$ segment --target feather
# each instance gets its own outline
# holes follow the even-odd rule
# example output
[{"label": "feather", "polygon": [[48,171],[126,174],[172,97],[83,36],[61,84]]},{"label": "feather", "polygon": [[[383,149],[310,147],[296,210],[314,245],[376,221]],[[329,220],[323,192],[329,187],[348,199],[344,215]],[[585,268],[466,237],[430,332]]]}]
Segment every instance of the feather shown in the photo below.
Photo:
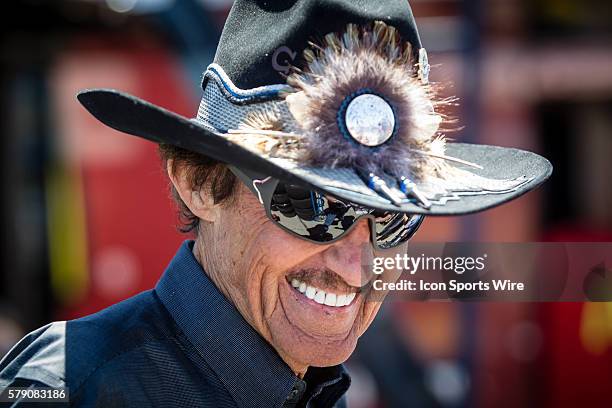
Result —
[{"label": "feather", "polygon": [[[436,99],[433,86],[421,84],[418,78],[411,44],[401,40],[398,30],[380,21],[364,28],[350,23],[343,33],[326,35],[321,45],[312,44],[303,54],[306,66],[299,69],[293,69],[287,80],[292,89],[284,95],[290,111],[303,131],[304,158],[310,165],[326,167],[349,167],[362,168],[378,174],[386,173],[399,177],[403,175],[418,179],[430,173],[435,173],[443,165],[439,163],[444,151],[443,136],[438,132],[445,118],[435,112],[436,108],[450,101]],[[343,136],[337,124],[338,111],[345,98],[363,89],[368,89],[385,99],[394,108],[397,134],[383,144],[374,148],[360,144]]]},{"label": "feather", "polygon": [[439,154],[433,152],[429,152],[417,150],[413,150],[414,152],[426,155],[437,158],[462,164],[475,168],[479,169],[483,169],[483,167],[477,164],[464,160],[450,156]]},{"label": "feather", "polygon": [[238,144],[247,149],[264,155],[270,157],[279,157],[299,160],[303,153],[304,149],[302,136],[282,131],[282,123],[274,112],[268,110],[251,112],[237,129],[229,129],[225,135],[227,139]]}]

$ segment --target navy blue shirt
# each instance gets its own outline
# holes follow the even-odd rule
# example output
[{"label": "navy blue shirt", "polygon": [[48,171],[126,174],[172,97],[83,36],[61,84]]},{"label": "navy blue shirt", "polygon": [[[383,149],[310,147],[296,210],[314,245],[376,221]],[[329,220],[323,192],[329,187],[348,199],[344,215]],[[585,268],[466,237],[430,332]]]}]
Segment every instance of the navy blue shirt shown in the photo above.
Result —
[{"label": "navy blue shirt", "polygon": [[134,407],[160,406],[237,407],[343,407],[345,394],[351,380],[342,365],[326,368],[309,368],[303,380],[297,378],[275,351],[244,319],[207,276],[193,255],[193,241],[185,241],[154,289],[142,293],[90,316],[67,322],[54,322],[27,335],[0,362],[0,391],[8,386],[35,387],[44,386],[69,388],[70,405],[93,407],[129,406]]}]

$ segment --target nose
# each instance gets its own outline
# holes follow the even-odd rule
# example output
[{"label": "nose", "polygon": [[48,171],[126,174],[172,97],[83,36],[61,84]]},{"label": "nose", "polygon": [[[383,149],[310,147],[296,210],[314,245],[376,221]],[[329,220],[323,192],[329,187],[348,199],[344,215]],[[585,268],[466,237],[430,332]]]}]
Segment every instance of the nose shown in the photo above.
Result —
[{"label": "nose", "polygon": [[326,266],[339,275],[351,286],[360,287],[366,283],[369,277],[367,272],[368,268],[363,266],[368,256],[371,256],[373,249],[370,243],[370,229],[367,219],[361,219],[353,227],[349,233],[336,242],[330,245],[330,247],[323,252],[323,259]]}]

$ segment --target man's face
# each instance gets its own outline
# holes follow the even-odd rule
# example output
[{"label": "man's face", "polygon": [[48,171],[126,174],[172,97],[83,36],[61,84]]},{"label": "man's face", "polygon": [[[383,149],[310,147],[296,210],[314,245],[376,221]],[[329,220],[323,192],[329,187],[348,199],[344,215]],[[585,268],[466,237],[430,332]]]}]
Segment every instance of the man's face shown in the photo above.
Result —
[{"label": "man's face", "polygon": [[[380,291],[375,295],[368,284],[373,278],[370,268],[364,267],[373,250],[370,241],[370,232],[367,219],[361,219],[345,237],[328,245],[315,244],[291,235],[272,223],[267,217],[263,207],[246,187],[240,183],[235,202],[217,209],[214,223],[208,225],[200,241],[204,266],[246,319],[279,353],[287,361],[297,366],[328,366],[338,364],[346,360],[354,350],[357,341],[372,321],[380,306]],[[385,251],[385,256],[392,256],[406,247],[401,246],[393,252]]]}]

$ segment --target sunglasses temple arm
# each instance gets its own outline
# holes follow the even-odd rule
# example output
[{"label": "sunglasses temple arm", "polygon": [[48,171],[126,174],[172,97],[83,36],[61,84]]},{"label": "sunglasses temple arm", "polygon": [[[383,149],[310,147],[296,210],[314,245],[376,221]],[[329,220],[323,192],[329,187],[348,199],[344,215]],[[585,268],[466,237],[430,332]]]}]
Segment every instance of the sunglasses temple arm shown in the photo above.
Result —
[{"label": "sunglasses temple arm", "polygon": [[231,165],[228,165],[229,169],[245,184],[258,199],[262,205],[269,201],[278,183],[278,180],[271,177],[241,169]]}]

